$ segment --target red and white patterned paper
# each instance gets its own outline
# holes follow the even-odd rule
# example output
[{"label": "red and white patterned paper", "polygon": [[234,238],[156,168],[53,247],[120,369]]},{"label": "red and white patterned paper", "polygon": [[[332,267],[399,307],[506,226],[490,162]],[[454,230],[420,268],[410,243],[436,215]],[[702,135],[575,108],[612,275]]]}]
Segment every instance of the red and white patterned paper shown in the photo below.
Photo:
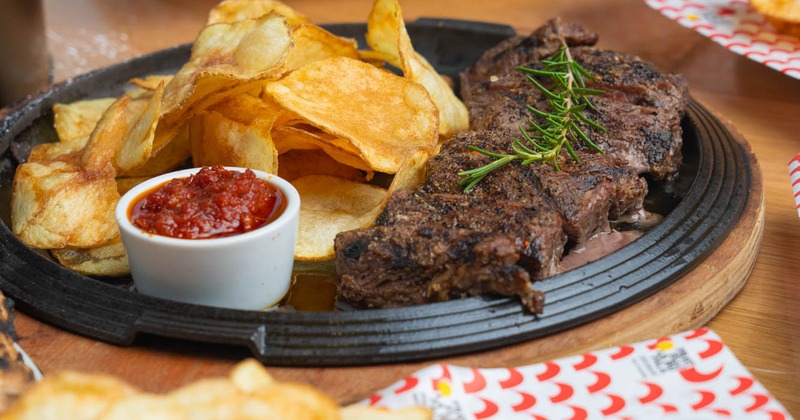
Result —
[{"label": "red and white patterned paper", "polygon": [[645,0],[646,4],[673,20],[686,27],[691,28],[736,53],[747,57],[792,77],[800,79],[800,39],[778,33],[772,25],[745,0]]},{"label": "red and white patterned paper", "polygon": [[800,153],[791,159],[789,163],[789,172],[791,180],[796,207],[798,212],[798,216],[800,216]]},{"label": "red and white patterned paper", "polygon": [[715,333],[707,329],[699,329],[672,336],[523,367],[479,369],[443,364],[427,367],[373,395],[361,404],[396,409],[424,404],[434,410],[434,419],[590,419],[599,418],[632,419],[684,418],[699,419],[791,419],[790,414],[741,364]]}]

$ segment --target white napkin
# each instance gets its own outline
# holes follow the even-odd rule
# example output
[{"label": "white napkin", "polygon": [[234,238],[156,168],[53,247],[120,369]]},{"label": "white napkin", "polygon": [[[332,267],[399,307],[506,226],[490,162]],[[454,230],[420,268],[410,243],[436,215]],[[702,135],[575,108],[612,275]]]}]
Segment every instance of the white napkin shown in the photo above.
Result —
[{"label": "white napkin", "polygon": [[744,367],[715,333],[707,329],[698,329],[666,337],[523,367],[480,369],[441,364],[427,367],[373,395],[360,404],[396,409],[423,404],[434,410],[434,419],[591,419],[595,418],[640,419],[674,418],[679,419],[790,419],[791,415]]}]

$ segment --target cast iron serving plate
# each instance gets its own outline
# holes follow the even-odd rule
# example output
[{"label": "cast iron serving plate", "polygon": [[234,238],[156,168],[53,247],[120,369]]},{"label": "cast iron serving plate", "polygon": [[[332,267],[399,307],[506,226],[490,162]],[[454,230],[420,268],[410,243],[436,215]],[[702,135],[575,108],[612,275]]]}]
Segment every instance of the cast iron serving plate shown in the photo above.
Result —
[{"label": "cast iron serving plate", "polygon": [[[691,270],[720,244],[742,215],[753,178],[746,152],[719,121],[695,101],[690,104],[683,126],[685,162],[675,194],[680,200],[662,221],[633,243],[601,259],[536,284],[547,296],[543,314],[538,317],[525,312],[516,298],[482,297],[397,309],[327,312],[240,311],[177,303],[137,294],[130,289],[67,271],[39,251],[27,248],[10,231],[10,188],[16,165],[24,159],[33,144],[56,140],[51,109],[54,103],[121,94],[132,77],[176,71],[189,57],[190,47],[186,45],[144,56],[82,76],[59,85],[10,111],[0,127],[0,265],[0,288],[17,302],[19,308],[34,316],[68,330],[118,345],[131,345],[140,332],[189,340],[247,346],[264,363],[274,365],[357,365],[418,360],[494,348],[550,334],[602,317],[655,293]],[[464,21],[421,19],[407,26],[416,48],[442,73],[453,77],[476,60],[483,51],[515,33],[511,27]],[[326,26],[333,32],[363,40],[365,24],[341,24]]]}]

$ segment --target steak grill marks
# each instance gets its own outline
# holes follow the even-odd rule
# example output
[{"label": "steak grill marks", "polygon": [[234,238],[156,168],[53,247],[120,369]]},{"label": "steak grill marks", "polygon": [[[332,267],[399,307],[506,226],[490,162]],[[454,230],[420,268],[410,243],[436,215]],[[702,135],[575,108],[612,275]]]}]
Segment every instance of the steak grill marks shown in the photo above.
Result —
[{"label": "steak grill marks", "polygon": [[[487,51],[476,64],[461,75],[462,96],[470,112],[472,130],[455,135],[428,163],[426,182],[414,191],[395,191],[374,227],[343,232],[335,240],[337,274],[340,279],[339,299],[361,308],[405,306],[486,294],[516,295],[530,312],[542,313],[543,295],[533,289],[532,282],[554,275],[565,248],[584,242],[596,233],[610,231],[610,221],[642,215],[647,183],[640,175],[647,174],[655,179],[670,179],[681,165],[681,120],[688,97],[685,82],[678,76],[663,75],[636,57],[595,49],[597,36],[574,24],[565,24],[551,20],[527,37],[514,37]],[[468,193],[462,193],[458,172],[490,163],[493,158],[468,150],[467,144],[498,152],[507,151],[520,126],[527,127],[530,116],[524,105],[533,104],[546,110],[546,98],[515,68],[519,65],[539,67],[539,61],[557,51],[559,34],[565,37],[574,58],[599,78],[595,86],[608,92],[593,99],[598,111],[589,116],[609,130],[603,134],[586,126],[585,131],[606,153],[598,154],[577,146],[578,163],[565,154],[559,158],[560,172],[548,164],[519,165],[515,162],[492,172]]]}]

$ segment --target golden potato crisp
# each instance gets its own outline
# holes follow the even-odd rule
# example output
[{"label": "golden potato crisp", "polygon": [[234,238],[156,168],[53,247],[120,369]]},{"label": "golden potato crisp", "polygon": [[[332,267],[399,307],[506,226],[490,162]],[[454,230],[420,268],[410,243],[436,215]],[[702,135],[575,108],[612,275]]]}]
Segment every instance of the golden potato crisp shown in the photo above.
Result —
[{"label": "golden potato crisp", "polygon": [[371,48],[386,58],[387,62],[400,69],[407,78],[424,86],[431,96],[439,111],[439,134],[448,138],[457,132],[468,129],[468,111],[463,103],[455,94],[444,78],[440,76],[429,62],[414,50],[403,20],[401,9],[397,0],[376,0],[368,19],[368,30],[366,36],[367,41]]},{"label": "golden potato crisp", "polygon": [[173,75],[152,75],[142,78],[134,78],[129,81],[134,86],[147,90],[156,90],[163,81],[164,86],[172,79]]},{"label": "golden potato crisp", "polygon": [[420,149],[433,151],[438,137],[438,112],[428,93],[422,86],[363,62],[344,57],[337,57],[312,63],[301,68],[279,80],[265,85],[265,89],[277,102],[306,119],[313,125],[328,133],[348,140],[357,150],[370,167],[382,172],[393,174],[398,170],[405,157]]},{"label": "golden potato crisp", "polygon": [[137,89],[128,92],[112,104],[101,117],[82,152],[81,162],[84,170],[91,171],[107,171],[115,174],[119,171],[125,171],[144,165],[150,157],[153,150],[153,144],[156,126],[162,98],[163,85],[156,90],[152,91]]},{"label": "golden potato crisp", "polygon": [[82,171],[77,166],[53,160],[52,162],[28,162],[17,167],[12,188],[12,229],[22,242],[33,248],[60,248],[68,246],[83,248],[93,247],[108,242],[118,235],[117,225],[114,216],[114,209],[119,198],[115,179],[101,174]]},{"label": "golden potato crisp", "polygon": [[51,254],[62,266],[79,273],[90,276],[102,276],[117,277],[129,274],[130,268],[125,250],[119,238],[116,238],[109,243],[90,248],[80,248],[68,247],[55,249],[51,250]]},{"label": "golden potato crisp", "polygon": [[349,166],[371,172],[372,168],[348,139],[340,138],[305,124],[276,127],[273,131],[273,138],[279,153],[297,149],[304,150],[320,149],[337,161]]},{"label": "golden potato crisp", "polygon": [[273,122],[283,113],[283,108],[276,103],[270,101],[266,101],[248,94],[240,94],[235,96],[228,98],[208,108],[208,111],[216,112],[232,120],[244,125],[259,125],[268,129],[272,126]]},{"label": "golden potato crisp", "polygon": [[253,392],[276,384],[276,382],[263,365],[254,359],[247,359],[235,365],[229,376],[231,381],[236,388],[243,392]]},{"label": "golden potato crisp", "polygon": [[308,420],[359,420],[364,419],[387,420],[394,419],[423,420],[431,418],[431,410],[420,407],[392,410],[361,406],[341,407],[327,395],[313,387],[295,382],[275,380],[260,363],[253,359],[246,359],[235,366],[228,377],[212,378],[199,380],[164,394],[153,394],[141,392],[119,380],[107,375],[66,371],[49,376],[34,385],[4,413],[0,417],[5,420],[49,420],[53,419],[102,420],[156,419],[171,420],[186,419],[201,420],[252,420],[275,419]]},{"label": "golden potato crisp", "polygon": [[40,161],[60,159],[65,160],[72,159],[71,155],[76,154],[85,147],[98,121],[106,110],[115,102],[117,98],[102,98],[79,101],[67,104],[57,104],[53,105],[54,117],[54,125],[59,141],[50,143],[39,144],[33,147],[28,157],[28,161]]},{"label": "golden potato crisp", "polygon": [[243,167],[259,170],[274,174],[278,172],[278,154],[270,135],[270,126],[243,125],[228,119],[216,112],[205,112],[194,117],[191,121],[189,131],[193,162],[196,167],[217,165]]},{"label": "golden potato crisp", "polygon": [[[419,185],[425,178],[425,162],[437,152],[436,147],[455,131],[468,128],[466,109],[447,83],[423,57],[414,51],[397,0],[375,0],[367,24],[366,38],[371,49],[359,49],[355,39],[338,36],[317,25],[291,7],[277,0],[222,0],[209,12],[207,22],[194,41],[188,61],[174,74],[145,74],[130,79],[128,89],[117,98],[88,99],[53,106],[57,142],[33,146],[26,162],[18,166],[12,189],[12,230],[29,247],[48,250],[63,267],[94,277],[127,275],[127,258],[119,242],[114,210],[120,196],[142,181],[183,167],[220,165],[252,168],[276,174],[300,186],[302,207],[296,259],[310,261],[333,258],[333,238],[341,231],[370,226],[383,207],[390,192]],[[143,404],[159,404],[142,395]],[[387,69],[387,62],[398,69]]]},{"label": "golden potato crisp", "polygon": [[118,193],[122,196],[126,192],[133,188],[135,186],[146,180],[152,177],[119,177],[114,181],[116,181]]},{"label": "golden potato crisp", "polygon": [[355,40],[337,36],[316,25],[309,23],[296,26],[292,29],[291,34],[295,46],[290,50],[285,63],[286,70],[290,71],[301,67],[312,62],[334,57],[348,57],[354,59],[359,59],[359,53],[357,49],[357,44]]},{"label": "golden potato crisp", "polygon": [[98,416],[97,419],[107,420],[149,418],[178,419],[193,419],[197,420],[210,419],[292,419],[307,420],[339,419],[339,407],[330,397],[311,387],[290,382],[276,382],[257,361],[250,359],[238,364],[228,378],[217,378],[200,380],[163,395],[157,395],[141,393],[116,402]]},{"label": "golden potato crisp", "polygon": [[143,166],[149,159],[153,151],[153,147],[155,131],[158,120],[164,86],[162,82],[155,90],[144,90],[134,94],[126,114],[126,123],[124,140],[115,157],[117,170],[123,172]]},{"label": "golden potato crisp", "polygon": [[300,224],[295,254],[297,260],[309,261],[331,259],[334,255],[334,237],[340,232],[370,226],[383,209],[387,195],[387,190],[373,185],[350,181],[326,175],[310,175],[294,180],[292,183],[298,191],[301,197]]},{"label": "golden potato crisp", "polygon": [[287,5],[281,2],[273,0],[223,0],[209,12],[207,24],[222,23],[229,23],[249,19],[253,19],[261,17],[273,11],[285,16],[291,25],[298,25],[309,21],[309,19]]},{"label": "golden potato crisp", "polygon": [[389,187],[389,194],[396,190],[407,189],[412,189],[421,185],[426,180],[426,165],[430,155],[428,152],[421,150],[408,157],[398,172],[395,174]]},{"label": "golden potato crisp", "polygon": [[341,409],[340,413],[343,420],[433,420],[433,413],[428,407],[411,407],[402,409],[394,410],[383,409],[374,407],[352,405]]},{"label": "golden potato crisp", "polygon": [[88,135],[82,138],[76,138],[66,142],[55,142],[39,144],[33,147],[30,152],[27,160],[31,162],[37,162],[55,160],[60,160],[72,162],[76,162],[80,160],[80,153],[88,142],[89,137]]},{"label": "golden potato crisp", "polygon": [[279,77],[283,70],[282,64],[292,45],[288,24],[282,15],[270,14],[258,19],[208,25],[202,30],[193,44],[190,60],[176,74],[165,88],[162,106],[162,116],[157,134],[155,150],[159,149],[176,135],[191,116],[224,99],[256,88],[262,80]]},{"label": "golden potato crisp", "polygon": [[87,138],[94,129],[97,122],[102,115],[117,98],[100,98],[79,101],[67,104],[56,104],[53,106],[54,116],[54,126],[61,142],[69,142],[75,139],[83,138]]},{"label": "golden potato crisp", "polygon": [[131,169],[123,171],[118,171],[117,176],[122,177],[151,177],[165,173],[175,169],[180,165],[187,161],[191,154],[188,125],[176,136],[168,143],[153,155],[141,166]]},{"label": "golden potato crisp", "polygon": [[97,418],[104,410],[115,402],[135,394],[136,390],[124,382],[109,375],[83,373],[68,371],[46,376],[12,405],[10,409],[1,415],[3,420],[41,420],[72,419],[77,420]]},{"label": "golden potato crisp", "polygon": [[398,2],[389,0],[375,0],[367,20],[367,32],[365,36],[367,43],[375,53],[367,55],[376,59],[383,59],[393,66],[401,70],[407,76],[407,70],[411,68],[409,62],[410,58],[409,51],[414,51],[404,23],[401,10]]},{"label": "golden potato crisp", "polygon": [[328,175],[351,180],[364,182],[366,177],[362,171],[355,168],[341,163],[333,158],[322,150],[318,149],[309,150],[295,149],[280,155],[279,160],[279,165],[278,176],[288,181],[291,181],[306,175]]}]

